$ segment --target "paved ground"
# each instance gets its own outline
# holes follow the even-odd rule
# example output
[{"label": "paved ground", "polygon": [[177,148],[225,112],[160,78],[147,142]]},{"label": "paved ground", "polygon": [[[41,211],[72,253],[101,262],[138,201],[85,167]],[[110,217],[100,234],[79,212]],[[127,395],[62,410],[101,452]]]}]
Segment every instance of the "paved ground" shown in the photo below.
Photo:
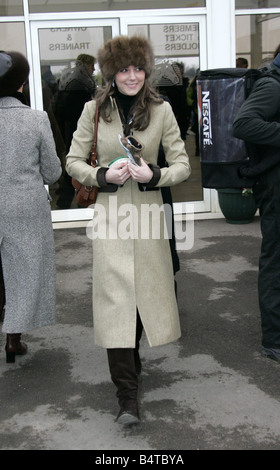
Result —
[{"label": "paved ground", "polygon": [[55,230],[57,258],[57,322],[55,326],[34,331],[24,337],[29,347],[29,354],[16,360],[16,364],[6,364],[4,352],[4,336],[1,334],[0,383],[1,394],[0,409],[0,450],[83,450],[116,451],[132,450],[170,453],[185,450],[241,450],[250,449],[275,450],[280,448],[280,365],[260,356],[260,326],[256,287],[258,258],[261,240],[259,222],[258,217],[253,223],[245,225],[228,225],[224,219],[195,221],[194,248],[180,253],[181,270],[177,276],[179,304],[183,335],[177,343],[150,349],[145,338],[142,343],[143,372],[140,388],[141,424],[130,429],[122,429],[113,421],[118,410],[114,389],[109,377],[105,351],[94,346],[91,305],[91,243],[85,234],[85,229],[73,229]]}]

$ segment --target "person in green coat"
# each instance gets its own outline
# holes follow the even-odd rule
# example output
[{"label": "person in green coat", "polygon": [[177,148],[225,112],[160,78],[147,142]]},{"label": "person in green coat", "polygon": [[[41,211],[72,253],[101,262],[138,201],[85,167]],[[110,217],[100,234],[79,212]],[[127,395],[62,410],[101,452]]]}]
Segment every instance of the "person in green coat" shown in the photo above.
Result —
[{"label": "person in green coat", "polygon": [[[138,350],[142,327],[145,332],[150,346],[162,345],[178,339],[181,334],[178,306],[174,286],[174,277],[171,253],[166,227],[172,223],[171,211],[168,215],[156,210],[163,207],[161,187],[168,187],[186,180],[190,174],[189,161],[176,119],[169,103],[163,100],[150,85],[149,81],[154,65],[154,55],[150,42],[145,38],[120,36],[108,41],[98,52],[97,59],[105,83],[104,87],[98,89],[94,100],[86,104],[73,138],[66,165],[68,173],[82,183],[100,187],[94,209],[92,236],[93,240],[93,307],[95,344],[107,349],[109,368],[112,380],[115,385],[120,409],[117,418],[118,423],[128,425],[139,422],[138,399],[138,377],[141,366]],[[97,143],[98,166],[94,168],[86,164],[94,133],[94,119],[97,105],[99,110],[99,117]],[[136,159],[136,164],[115,160],[126,155],[127,143]],[[158,156],[161,145],[168,165],[160,168],[158,164]],[[143,215],[146,210],[152,211],[155,217],[150,225]]]}]

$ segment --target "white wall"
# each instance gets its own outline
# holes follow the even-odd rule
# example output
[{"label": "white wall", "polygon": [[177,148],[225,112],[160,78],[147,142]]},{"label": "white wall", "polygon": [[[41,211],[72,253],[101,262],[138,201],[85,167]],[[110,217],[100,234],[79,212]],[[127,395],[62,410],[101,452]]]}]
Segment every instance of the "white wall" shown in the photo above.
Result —
[{"label": "white wall", "polygon": [[235,0],[207,0],[207,45],[208,49],[207,53],[208,59],[208,68],[233,67],[235,66]]}]

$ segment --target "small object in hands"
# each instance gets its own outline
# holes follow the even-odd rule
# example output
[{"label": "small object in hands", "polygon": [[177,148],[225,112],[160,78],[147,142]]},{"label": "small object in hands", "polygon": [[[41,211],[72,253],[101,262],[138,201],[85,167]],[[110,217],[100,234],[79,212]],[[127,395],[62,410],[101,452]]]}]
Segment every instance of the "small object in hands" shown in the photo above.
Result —
[{"label": "small object in hands", "polygon": [[144,146],[133,136],[122,137],[119,133],[119,140],[133,164],[137,166],[141,166],[141,159],[142,157],[141,152],[144,148]]},{"label": "small object in hands", "polygon": [[111,161],[108,165],[108,167],[111,167],[115,165],[116,164],[121,163],[125,164],[122,166],[125,166],[129,161],[129,157],[121,156],[123,157],[118,157]]}]

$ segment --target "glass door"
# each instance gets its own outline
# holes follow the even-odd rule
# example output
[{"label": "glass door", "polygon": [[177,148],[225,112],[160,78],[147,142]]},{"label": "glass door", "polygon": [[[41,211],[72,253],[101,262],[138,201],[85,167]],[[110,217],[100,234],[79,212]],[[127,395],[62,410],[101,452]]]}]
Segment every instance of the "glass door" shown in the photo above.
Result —
[{"label": "glass door", "polygon": [[102,83],[96,62],[97,51],[105,41],[119,34],[119,19],[92,19],[85,20],[44,21],[31,23],[31,39],[33,47],[32,54],[34,75],[30,79],[28,94],[32,106],[38,109],[43,109],[48,113],[56,145],[57,152],[62,164],[63,174],[58,182],[48,187],[51,198],[52,220],[58,222],[85,220],[92,218],[92,209],[82,209],[77,207],[74,189],[71,183],[71,179],[65,170],[65,161],[77,123],[85,102],[90,100],[94,95],[98,82]]},{"label": "glass door", "polygon": [[171,188],[175,214],[210,211],[210,190],[203,190],[201,183],[198,131],[198,112],[196,94],[196,76],[199,69],[207,68],[206,25],[204,16],[172,16],[166,17],[156,16],[149,19],[148,23],[141,18],[128,18],[122,21],[122,29],[129,35],[137,34],[146,36],[151,40],[154,49],[156,62],[153,80],[155,86],[161,94],[168,99],[172,107],[181,131],[181,136],[185,142],[186,149],[189,156],[192,169],[192,173],[189,180]]}]

